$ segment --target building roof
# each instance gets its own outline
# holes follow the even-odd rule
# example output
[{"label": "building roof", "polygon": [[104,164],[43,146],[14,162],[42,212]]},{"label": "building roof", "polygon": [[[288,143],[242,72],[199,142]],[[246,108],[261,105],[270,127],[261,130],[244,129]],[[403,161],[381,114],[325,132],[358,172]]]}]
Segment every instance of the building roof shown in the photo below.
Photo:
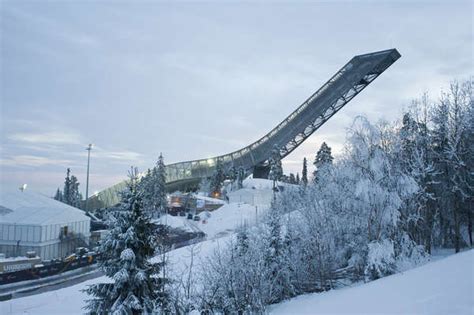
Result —
[{"label": "building roof", "polygon": [[36,225],[62,224],[66,223],[91,220],[86,216],[84,211],[55,200],[51,198],[31,191],[25,190],[26,191],[1,192],[0,197],[0,223]]}]

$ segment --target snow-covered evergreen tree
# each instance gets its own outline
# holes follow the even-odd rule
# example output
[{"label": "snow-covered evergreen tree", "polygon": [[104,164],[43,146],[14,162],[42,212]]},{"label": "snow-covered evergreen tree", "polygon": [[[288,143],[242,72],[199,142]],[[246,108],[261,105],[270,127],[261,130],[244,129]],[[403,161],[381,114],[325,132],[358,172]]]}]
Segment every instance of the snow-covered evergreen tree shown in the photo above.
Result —
[{"label": "snow-covered evergreen tree", "polygon": [[237,187],[238,189],[242,189],[243,187],[243,182],[245,178],[245,172],[243,168],[241,166],[238,171],[237,178]]},{"label": "snow-covered evergreen tree", "polygon": [[210,186],[211,194],[214,196],[220,196],[222,188],[223,183],[225,179],[225,173],[223,167],[222,162],[219,158],[216,163],[215,169],[213,174],[210,180]]},{"label": "snow-covered evergreen tree", "polygon": [[275,146],[271,152],[271,156],[269,160],[270,171],[269,172],[269,179],[273,181],[273,188],[275,191],[276,187],[276,182],[280,180],[282,178],[283,174],[282,164],[281,163],[280,152],[277,146]]},{"label": "snow-covered evergreen tree", "polygon": [[74,207],[79,208],[81,207],[82,196],[79,190],[79,185],[80,185],[76,176],[72,175],[70,179],[70,187],[69,204]]},{"label": "snow-covered evergreen tree", "polygon": [[308,176],[307,165],[307,161],[306,157],[304,157],[303,162],[302,174],[301,181],[304,186],[306,186],[308,183]]},{"label": "snow-covered evergreen tree", "polygon": [[55,199],[65,203],[74,207],[81,208],[82,196],[79,190],[79,183],[77,179],[78,178],[71,174],[70,168],[67,168],[67,172],[64,184],[64,188],[62,192],[58,189],[55,196]]},{"label": "snow-covered evergreen tree", "polygon": [[324,176],[324,169],[332,165],[333,159],[331,152],[331,149],[324,141],[321,146],[316,155],[313,165],[315,166],[315,170],[313,174],[313,178],[315,182],[316,181],[320,178],[318,177]]},{"label": "snow-covered evergreen tree", "polygon": [[167,206],[166,185],[166,171],[163,157],[161,153],[154,169],[154,177],[153,198],[156,210],[162,215],[165,211]]},{"label": "snow-covered evergreen tree", "polygon": [[58,188],[53,198],[58,201],[61,201],[62,203],[63,199],[63,195],[62,191]]},{"label": "snow-covered evergreen tree", "polygon": [[231,182],[231,190],[237,189],[236,188],[236,182],[238,179],[238,171],[236,167],[234,166],[233,166],[229,169],[228,173],[228,177]]},{"label": "snow-covered evergreen tree", "polygon": [[278,207],[273,207],[270,211],[267,224],[269,230],[264,241],[266,250],[264,256],[265,269],[267,273],[268,278],[271,282],[270,289],[271,287],[270,298],[270,303],[274,303],[290,297],[294,295],[294,290],[290,280],[289,260],[287,258],[286,248],[282,237],[281,220],[281,214]]},{"label": "snow-covered evergreen tree", "polygon": [[162,289],[165,281],[159,276],[161,264],[150,262],[150,258],[154,256],[156,243],[156,226],[150,222],[150,217],[143,207],[142,195],[137,186],[138,174],[137,169],[132,169],[126,190],[123,192],[120,206],[111,213],[109,219],[110,232],[103,241],[100,247],[101,257],[99,265],[104,274],[113,281],[109,283],[102,283],[91,285],[85,291],[92,297],[87,302],[86,310],[92,314],[150,314],[154,312],[158,312],[166,300],[166,295]]},{"label": "snow-covered evergreen tree", "polygon": [[152,170],[148,169],[145,176],[142,177],[139,184],[139,188],[142,194],[143,201],[144,205],[146,211],[150,212],[153,217],[158,217],[166,211],[167,204],[166,189],[166,171],[164,161],[162,154],[160,154],[155,166]]},{"label": "snow-covered evergreen tree", "polygon": [[63,202],[70,205],[71,204],[72,196],[72,191],[70,173],[70,168],[67,168],[67,174],[64,182],[63,197]]}]

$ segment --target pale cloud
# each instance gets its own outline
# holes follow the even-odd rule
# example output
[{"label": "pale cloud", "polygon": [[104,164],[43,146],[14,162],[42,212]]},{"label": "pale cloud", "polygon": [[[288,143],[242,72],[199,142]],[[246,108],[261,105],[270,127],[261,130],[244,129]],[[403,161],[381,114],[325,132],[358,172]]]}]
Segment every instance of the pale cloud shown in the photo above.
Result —
[{"label": "pale cloud", "polygon": [[139,153],[131,151],[103,151],[97,153],[97,157],[101,158],[118,160],[131,161],[139,161],[142,159],[143,155]]},{"label": "pale cloud", "polygon": [[[97,0],[85,5],[77,1],[8,1],[2,11],[3,76],[2,111],[1,156],[3,165],[16,162],[44,163],[58,159],[75,163],[74,172],[85,174],[87,163],[86,145],[91,141],[99,145],[92,150],[91,167],[92,189],[102,189],[118,180],[115,176],[125,176],[128,166],[151,167],[159,153],[163,152],[167,163],[224,154],[252,143],[268,132],[299,105],[354,55],[394,47],[400,50],[402,58],[284,160],[285,172],[301,172],[302,158],[307,156],[311,173],[314,156],[324,140],[330,145],[336,157],[343,149],[346,130],[354,117],[361,114],[374,121],[382,117],[390,121],[399,117],[401,108],[426,90],[436,99],[439,89],[452,79],[472,75],[472,2],[438,3],[421,2],[414,6],[407,1],[362,1],[353,2],[319,2],[257,6],[247,3],[235,3],[231,6],[212,4],[127,4],[105,5]],[[17,185],[38,174],[36,190],[51,191],[64,179],[64,164],[35,168],[18,167],[16,175],[4,176],[3,182],[13,182]],[[368,31],[360,32],[361,19]],[[48,157],[37,159],[24,157],[37,155]],[[330,25],[336,19],[345,21],[336,25]],[[48,172],[58,172],[54,181]],[[14,171],[15,167],[7,166],[8,171]]]},{"label": "pale cloud", "polygon": [[[82,32],[81,30],[70,27],[51,18],[29,12],[28,10],[23,10],[18,7],[6,6],[4,14],[9,17],[21,22],[30,24],[34,29],[42,35],[48,35],[66,43],[78,46],[95,46],[99,45],[100,41],[94,34]],[[44,48],[44,45],[37,45]]]},{"label": "pale cloud", "polygon": [[[98,146],[93,146],[91,153],[91,155],[94,159],[98,158],[99,159],[103,159],[107,160],[109,159],[118,161],[131,162],[142,162],[145,157],[143,154],[129,150],[108,150],[102,147]],[[74,155],[83,157],[87,156],[87,152],[83,152],[77,153]]]},{"label": "pale cloud", "polygon": [[81,137],[78,133],[72,132],[64,132],[55,131],[51,132],[42,132],[20,133],[16,133],[9,136],[10,140],[29,143],[44,144],[80,144],[82,141]]},{"label": "pale cloud", "polygon": [[0,164],[7,166],[28,166],[35,167],[49,165],[67,165],[71,164],[72,160],[62,159],[57,159],[45,157],[30,155],[18,155],[14,156],[0,160]]}]

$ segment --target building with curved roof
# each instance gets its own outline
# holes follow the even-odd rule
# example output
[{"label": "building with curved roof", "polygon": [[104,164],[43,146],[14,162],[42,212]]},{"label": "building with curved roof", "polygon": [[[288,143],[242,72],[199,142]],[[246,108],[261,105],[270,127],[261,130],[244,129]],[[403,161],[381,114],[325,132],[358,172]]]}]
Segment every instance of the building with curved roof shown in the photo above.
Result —
[{"label": "building with curved roof", "polygon": [[37,193],[26,190],[11,192],[2,192],[0,196],[0,253],[4,253],[8,257],[23,256],[29,251],[33,251],[44,260],[66,257],[78,247],[88,243],[90,235],[90,218],[81,210]]}]

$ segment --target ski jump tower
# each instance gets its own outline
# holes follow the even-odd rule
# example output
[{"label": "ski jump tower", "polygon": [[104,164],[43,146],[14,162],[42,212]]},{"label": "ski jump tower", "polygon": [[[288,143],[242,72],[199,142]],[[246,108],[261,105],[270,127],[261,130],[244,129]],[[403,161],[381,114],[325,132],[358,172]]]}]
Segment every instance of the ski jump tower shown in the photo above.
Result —
[{"label": "ski jump tower", "polygon": [[[257,177],[265,176],[268,172],[268,161],[274,146],[279,149],[281,159],[289,154],[351,100],[397,60],[401,57],[396,48],[382,51],[355,56],[337,72],[320,88],[293,112],[267,134],[255,142],[237,151],[216,157],[182,162],[166,165],[166,175],[167,187],[169,191],[191,189],[196,188],[201,180],[212,175],[216,168],[216,164],[219,160],[225,172],[233,167],[237,169],[242,168],[248,176],[251,172]],[[119,192],[125,188],[125,182],[121,182],[100,192],[92,198],[99,199],[93,204],[99,204],[103,207],[111,206],[119,202]]]}]

